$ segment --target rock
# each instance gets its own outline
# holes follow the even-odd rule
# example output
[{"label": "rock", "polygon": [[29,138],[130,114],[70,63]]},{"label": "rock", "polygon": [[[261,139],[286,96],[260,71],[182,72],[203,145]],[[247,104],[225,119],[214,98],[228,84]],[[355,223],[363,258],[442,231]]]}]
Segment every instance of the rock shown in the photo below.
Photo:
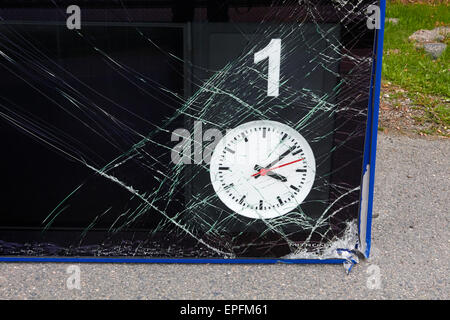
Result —
[{"label": "rock", "polygon": [[439,58],[447,47],[447,45],[443,43],[425,43],[423,46],[424,50],[435,59]]},{"label": "rock", "polygon": [[399,19],[397,18],[388,18],[387,17],[386,22],[391,23],[395,25],[397,25],[399,21]]},{"label": "rock", "polygon": [[428,30],[422,29],[415,32],[409,37],[409,40],[414,41],[416,42],[416,46],[421,47],[426,43],[438,42],[444,40],[447,34],[450,34],[450,27],[437,27],[437,28],[430,30]]}]

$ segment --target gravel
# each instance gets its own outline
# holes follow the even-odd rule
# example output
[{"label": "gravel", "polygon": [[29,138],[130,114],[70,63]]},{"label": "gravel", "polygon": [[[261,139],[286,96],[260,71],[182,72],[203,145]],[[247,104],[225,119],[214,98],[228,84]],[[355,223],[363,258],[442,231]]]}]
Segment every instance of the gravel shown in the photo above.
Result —
[{"label": "gravel", "polygon": [[[450,299],[449,271],[450,243],[449,213],[450,203],[450,141],[446,139],[414,139],[403,136],[391,136],[380,134],[379,141],[374,210],[377,216],[373,222],[373,246],[372,257],[355,266],[348,276],[341,265],[209,265],[145,264],[80,264],[81,289],[67,289],[66,282],[69,276],[66,271],[71,264],[57,263],[0,263],[0,299]],[[381,282],[378,289],[371,289],[372,273],[379,270]]]}]

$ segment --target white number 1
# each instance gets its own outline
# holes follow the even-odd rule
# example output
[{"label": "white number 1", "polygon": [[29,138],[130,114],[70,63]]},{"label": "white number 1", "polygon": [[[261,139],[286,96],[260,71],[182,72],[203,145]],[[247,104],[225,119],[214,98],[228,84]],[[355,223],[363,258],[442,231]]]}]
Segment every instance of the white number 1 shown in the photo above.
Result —
[{"label": "white number 1", "polygon": [[260,51],[255,53],[254,58],[254,63],[258,63],[268,58],[269,61],[268,66],[268,85],[267,94],[268,96],[277,97],[279,94],[280,70],[281,50],[281,39],[272,39],[266,47]]}]

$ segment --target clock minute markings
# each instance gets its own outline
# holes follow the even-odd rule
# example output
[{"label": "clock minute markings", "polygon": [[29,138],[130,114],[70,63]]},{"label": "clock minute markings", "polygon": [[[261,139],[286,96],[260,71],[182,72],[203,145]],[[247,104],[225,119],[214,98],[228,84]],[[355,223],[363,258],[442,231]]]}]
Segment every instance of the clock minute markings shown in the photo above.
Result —
[{"label": "clock minute markings", "polygon": [[224,186],[224,190],[227,190],[234,186],[234,183],[231,183],[231,184]]},{"label": "clock minute markings", "polygon": [[224,148],[224,149],[229,152],[233,154],[235,153],[235,151],[227,147]]},{"label": "clock minute markings", "polygon": [[281,206],[282,204],[283,206],[283,202],[280,196],[277,196],[277,199]]}]

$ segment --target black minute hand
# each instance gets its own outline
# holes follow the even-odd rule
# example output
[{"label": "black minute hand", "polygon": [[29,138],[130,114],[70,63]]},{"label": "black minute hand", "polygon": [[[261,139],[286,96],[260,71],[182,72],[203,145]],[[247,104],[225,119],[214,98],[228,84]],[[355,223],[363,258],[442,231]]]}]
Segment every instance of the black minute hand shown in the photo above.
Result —
[{"label": "black minute hand", "polygon": [[[284,158],[293,151],[294,147],[292,147],[290,148],[282,154],[275,160],[265,167],[265,169],[267,169],[272,167]],[[255,165],[255,170],[257,170],[256,167]]]}]

